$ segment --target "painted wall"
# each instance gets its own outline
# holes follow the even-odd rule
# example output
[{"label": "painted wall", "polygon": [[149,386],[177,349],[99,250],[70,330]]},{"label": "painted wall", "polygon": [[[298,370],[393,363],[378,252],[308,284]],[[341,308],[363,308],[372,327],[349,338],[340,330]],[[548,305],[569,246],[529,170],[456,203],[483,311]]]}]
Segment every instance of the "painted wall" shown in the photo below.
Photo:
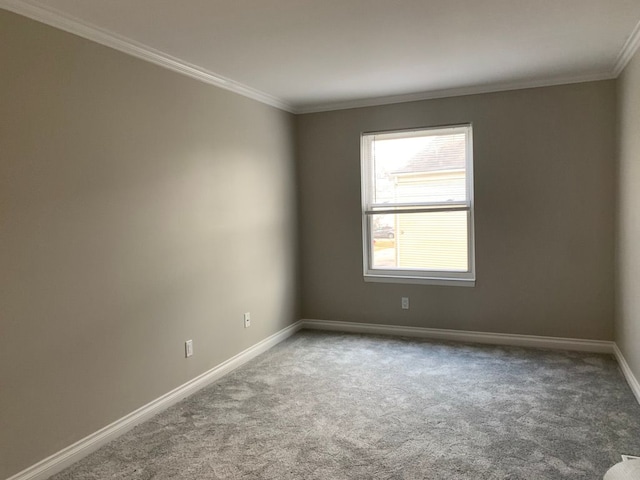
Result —
[{"label": "painted wall", "polygon": [[618,80],[618,141],[619,163],[618,167],[617,246],[617,292],[615,334],[615,339],[636,378],[640,378],[640,52],[637,52]]},{"label": "painted wall", "polygon": [[[0,478],[5,478],[114,421],[299,319],[297,300],[297,239],[293,116],[286,113],[26,19],[0,10],[0,274]],[[194,339],[195,356],[184,359],[184,340]],[[252,311],[252,328],[243,329],[242,312]]]},{"label": "painted wall", "polygon": [[[605,81],[301,115],[297,117],[298,131],[301,224],[302,314],[306,318],[508,333],[609,340],[613,339],[613,294],[615,139],[615,81]],[[369,283],[363,282],[360,198],[360,132],[467,123],[473,122],[474,139],[477,283],[475,288]],[[410,296],[411,310],[401,311],[401,296]]]}]

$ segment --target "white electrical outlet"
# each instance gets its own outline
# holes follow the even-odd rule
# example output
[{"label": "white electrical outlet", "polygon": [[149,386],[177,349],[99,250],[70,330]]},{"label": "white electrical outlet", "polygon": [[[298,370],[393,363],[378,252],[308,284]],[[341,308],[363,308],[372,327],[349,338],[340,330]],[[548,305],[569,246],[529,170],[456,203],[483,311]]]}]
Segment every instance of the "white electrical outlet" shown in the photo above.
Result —
[{"label": "white electrical outlet", "polygon": [[401,300],[401,305],[402,309],[409,309],[409,297],[402,297]]},{"label": "white electrical outlet", "polygon": [[192,356],[193,354],[193,340],[187,340],[185,343],[185,357],[187,358]]},{"label": "white electrical outlet", "polygon": [[251,324],[250,312],[246,312],[245,314],[244,312],[244,328],[248,328],[252,325]]}]

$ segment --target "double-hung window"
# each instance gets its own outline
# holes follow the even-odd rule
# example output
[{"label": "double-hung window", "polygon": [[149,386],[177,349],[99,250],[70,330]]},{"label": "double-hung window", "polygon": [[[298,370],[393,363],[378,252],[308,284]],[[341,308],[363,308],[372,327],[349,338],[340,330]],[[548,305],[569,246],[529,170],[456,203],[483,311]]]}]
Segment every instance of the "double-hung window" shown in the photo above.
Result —
[{"label": "double-hung window", "polygon": [[471,124],[453,126],[372,133],[363,133],[361,140],[362,215],[364,262],[364,276],[366,281],[372,281],[473,286],[475,281],[472,134]]}]

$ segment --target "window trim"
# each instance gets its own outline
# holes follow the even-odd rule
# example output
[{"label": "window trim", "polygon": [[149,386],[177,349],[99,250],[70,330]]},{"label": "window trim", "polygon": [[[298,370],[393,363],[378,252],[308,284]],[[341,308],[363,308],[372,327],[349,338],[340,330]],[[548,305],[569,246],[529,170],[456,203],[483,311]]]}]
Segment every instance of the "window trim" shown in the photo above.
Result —
[{"label": "window trim", "polygon": [[[473,158],[473,129],[471,123],[424,127],[397,130],[361,132],[361,210],[363,253],[363,274],[365,282],[400,283],[474,287],[476,281],[475,258],[475,224]],[[465,177],[467,196],[466,202],[454,202],[450,205],[433,202],[429,203],[397,204],[395,208],[389,208],[388,204],[380,205],[369,203],[369,199],[373,199],[374,168],[370,159],[370,149],[374,135],[383,135],[387,138],[406,138],[414,136],[421,136],[430,131],[435,135],[445,133],[455,133],[463,131],[466,135]],[[467,228],[468,270],[464,272],[389,268],[373,268],[372,233],[371,215],[385,213],[390,214],[402,212],[468,211]]]}]

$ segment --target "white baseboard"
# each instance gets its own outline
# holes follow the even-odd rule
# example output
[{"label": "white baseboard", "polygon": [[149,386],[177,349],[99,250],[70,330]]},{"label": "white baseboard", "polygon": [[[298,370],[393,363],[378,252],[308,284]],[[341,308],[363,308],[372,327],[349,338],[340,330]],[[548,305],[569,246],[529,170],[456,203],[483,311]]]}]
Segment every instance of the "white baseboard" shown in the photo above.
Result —
[{"label": "white baseboard", "polygon": [[68,467],[114,439],[130,430],[137,425],[208,385],[289,337],[301,328],[301,322],[298,321],[254,345],[222,363],[136,410],[109,425],[69,446],[32,466],[8,478],[7,480],[44,480]]},{"label": "white baseboard", "polygon": [[622,372],[638,402],[640,403],[640,384],[631,369],[618,346],[614,342],[614,353],[622,371]]},{"label": "white baseboard", "polygon": [[308,319],[302,319],[301,328],[357,333],[382,334],[400,336],[427,338],[456,341],[502,345],[521,346],[603,353],[614,353],[614,343],[610,341],[591,340],[512,334],[491,333],[468,331],[387,325]]}]

